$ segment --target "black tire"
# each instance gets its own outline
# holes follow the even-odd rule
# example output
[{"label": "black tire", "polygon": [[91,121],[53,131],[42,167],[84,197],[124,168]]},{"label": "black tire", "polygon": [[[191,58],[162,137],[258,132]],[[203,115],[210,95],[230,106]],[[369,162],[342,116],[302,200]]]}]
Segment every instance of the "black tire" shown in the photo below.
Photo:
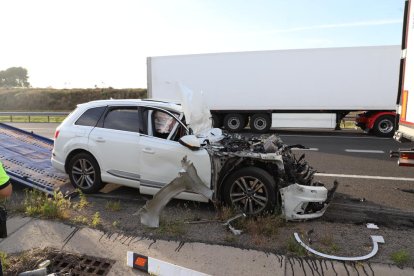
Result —
[{"label": "black tire", "polygon": [[255,114],[250,117],[250,126],[251,130],[257,133],[266,133],[270,130],[271,124],[271,118],[269,114],[268,114],[262,113],[264,114]]},{"label": "black tire", "polygon": [[249,215],[255,215],[267,212],[272,212],[277,206],[277,186],[272,176],[263,169],[255,167],[245,167],[233,173],[225,180],[223,190],[223,198],[226,204],[240,210]]},{"label": "black tire", "polygon": [[213,128],[221,128],[223,125],[223,119],[222,115],[216,114],[212,114],[212,122]]},{"label": "black tire", "polygon": [[68,168],[69,177],[71,182],[74,187],[79,189],[83,192],[88,194],[97,192],[104,187],[104,185],[101,180],[100,168],[97,162],[93,156],[87,153],[78,153],[70,160]]},{"label": "black tire", "polygon": [[374,134],[381,137],[392,137],[394,134],[396,126],[395,125],[395,117],[390,115],[384,115],[382,116],[381,116],[375,121],[373,129],[372,129]]},{"label": "black tire", "polygon": [[223,121],[224,126],[228,131],[233,132],[237,132],[241,130],[245,127],[245,120],[246,120],[245,116],[242,115],[237,113],[229,113],[231,114],[227,114],[224,118],[224,123]]}]

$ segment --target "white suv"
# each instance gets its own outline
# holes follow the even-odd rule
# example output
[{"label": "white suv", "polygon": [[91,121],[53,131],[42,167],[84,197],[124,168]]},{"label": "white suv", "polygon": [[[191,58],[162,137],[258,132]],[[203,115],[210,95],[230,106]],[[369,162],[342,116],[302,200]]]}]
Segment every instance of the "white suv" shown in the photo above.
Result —
[{"label": "white suv", "polygon": [[[61,171],[68,173],[72,184],[86,193],[98,192],[107,183],[114,183],[138,188],[142,194],[153,194],[177,177],[181,167],[181,161],[185,155],[193,163],[199,176],[205,185],[214,192],[214,199],[242,209],[247,213],[254,214],[273,210],[277,207],[287,206],[282,199],[292,196],[300,199],[295,212],[298,220],[303,215],[309,217],[310,213],[316,217],[322,215],[327,206],[326,202],[327,198],[326,188],[312,185],[313,171],[303,159],[296,160],[287,146],[277,139],[271,143],[269,152],[269,141],[226,137],[218,144],[207,143],[201,148],[186,147],[179,139],[191,133],[185,121],[181,106],[176,104],[149,100],[101,100],[78,105],[77,109],[68,116],[56,130],[54,147],[52,155],[52,165]],[[190,192],[183,192],[177,198],[190,200],[207,201],[203,196]],[[286,191],[279,196],[279,191],[293,184],[299,185],[302,192]],[[322,193],[310,192],[308,188]],[[315,197],[309,199],[307,192]]]}]

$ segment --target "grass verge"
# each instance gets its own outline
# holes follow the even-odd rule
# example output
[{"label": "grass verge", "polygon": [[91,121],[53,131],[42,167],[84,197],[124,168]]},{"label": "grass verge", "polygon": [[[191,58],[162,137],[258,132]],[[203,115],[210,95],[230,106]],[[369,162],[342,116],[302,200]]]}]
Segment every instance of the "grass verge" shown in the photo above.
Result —
[{"label": "grass verge", "polygon": [[71,204],[70,199],[66,199],[61,192],[54,192],[53,196],[50,196],[42,192],[35,190],[26,190],[25,192],[24,207],[25,213],[30,216],[39,216],[44,218],[57,219],[68,219],[70,215],[69,210],[71,208]]},{"label": "grass verge", "polygon": [[396,265],[401,266],[402,266],[408,263],[411,259],[411,257],[407,250],[400,250],[399,251],[393,252],[390,256],[391,259]]}]

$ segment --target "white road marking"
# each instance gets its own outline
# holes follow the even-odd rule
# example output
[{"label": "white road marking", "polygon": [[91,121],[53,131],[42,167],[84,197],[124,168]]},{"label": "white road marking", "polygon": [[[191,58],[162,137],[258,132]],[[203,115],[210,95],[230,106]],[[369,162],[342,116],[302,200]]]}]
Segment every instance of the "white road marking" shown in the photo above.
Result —
[{"label": "white road marking", "polygon": [[403,181],[414,181],[414,178],[396,177],[375,176],[361,175],[357,175],[339,174],[335,174],[319,173],[315,173],[315,176],[337,177],[342,178],[350,178],[367,179],[384,180]]},{"label": "white road marking", "polygon": [[282,137],[307,137],[326,138],[334,138],[353,139],[365,139],[384,140],[392,140],[392,138],[371,137],[367,137],[363,136],[359,137],[349,136],[337,136],[331,135],[333,136],[321,135],[307,135],[305,134],[301,135],[297,135],[291,134],[293,135],[285,134],[279,134],[275,133],[279,136]]},{"label": "white road marking", "polygon": [[366,150],[350,149],[345,149],[346,152],[361,153],[373,153],[384,154],[385,152],[381,150]]},{"label": "white road marking", "polygon": [[303,148],[305,149],[299,148],[293,148],[290,150],[297,151],[319,151],[319,148]]}]

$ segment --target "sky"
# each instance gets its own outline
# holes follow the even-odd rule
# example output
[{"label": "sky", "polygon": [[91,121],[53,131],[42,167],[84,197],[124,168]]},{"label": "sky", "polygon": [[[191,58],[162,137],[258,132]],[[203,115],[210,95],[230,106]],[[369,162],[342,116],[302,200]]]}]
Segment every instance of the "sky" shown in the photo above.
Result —
[{"label": "sky", "polygon": [[198,0],[0,0],[0,70],[20,66],[29,70],[29,81],[33,87],[75,88],[102,87],[127,88],[147,88],[146,58],[150,56],[287,49],[388,45],[400,45],[401,39],[404,0]]}]

